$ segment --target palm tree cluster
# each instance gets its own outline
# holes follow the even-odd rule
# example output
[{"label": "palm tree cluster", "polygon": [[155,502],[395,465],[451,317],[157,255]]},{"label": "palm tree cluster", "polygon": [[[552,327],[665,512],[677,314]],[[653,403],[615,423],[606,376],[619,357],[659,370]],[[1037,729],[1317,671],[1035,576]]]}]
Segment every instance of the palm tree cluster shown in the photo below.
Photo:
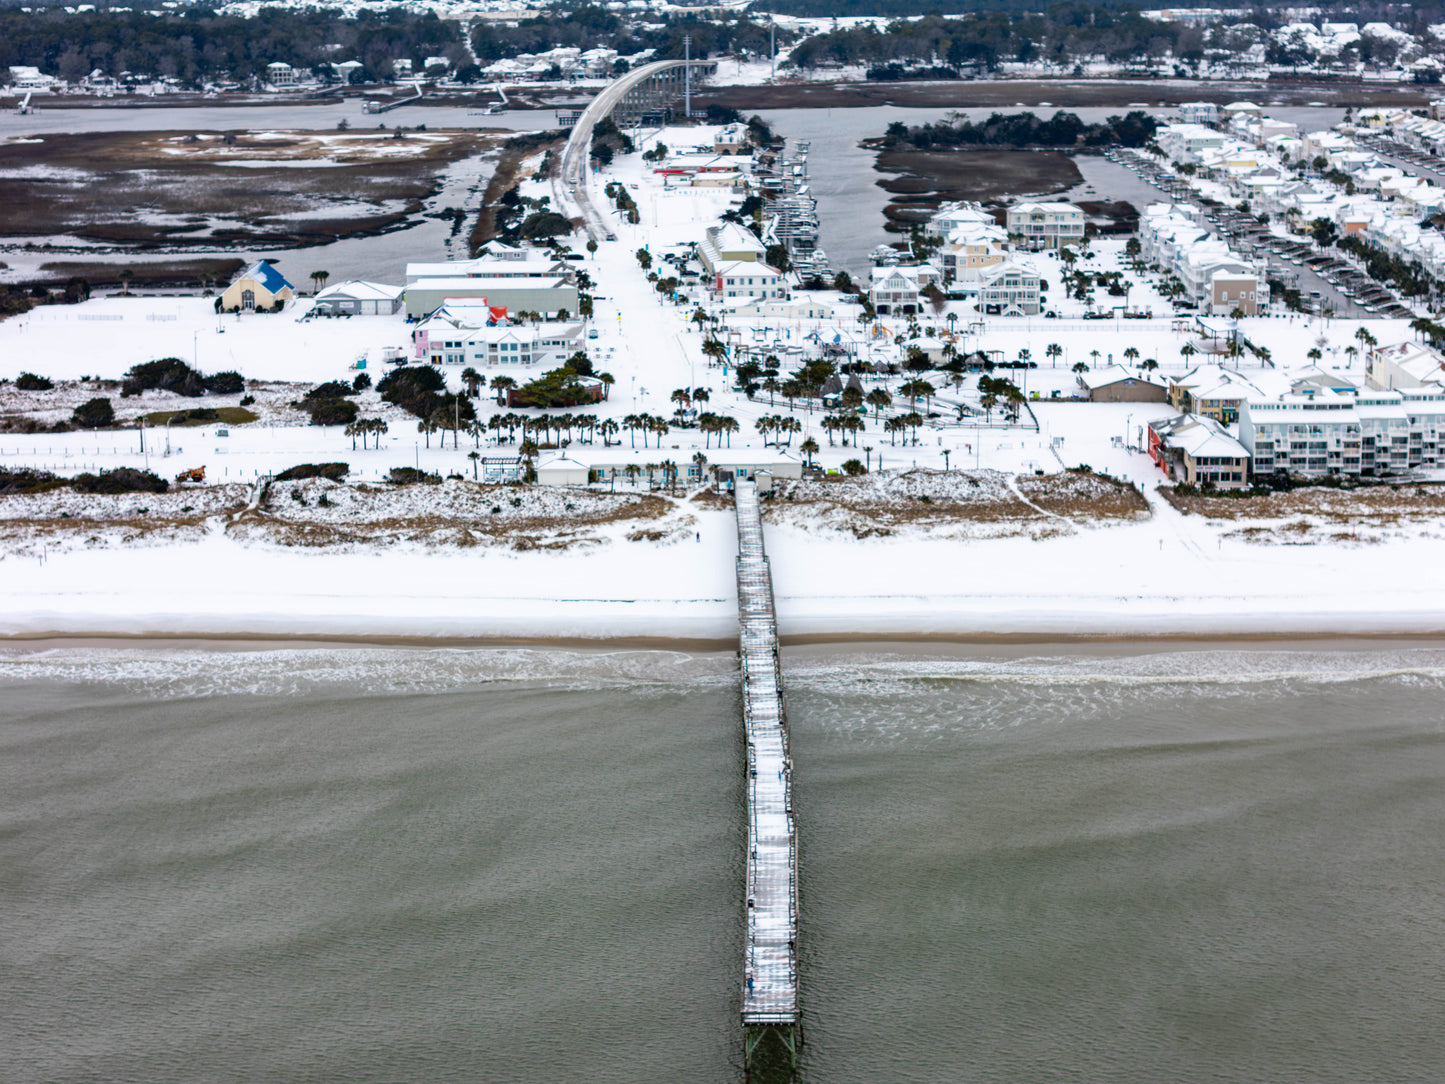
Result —
[{"label": "palm tree cluster", "polygon": [[1016,419],[1019,409],[1025,401],[1025,397],[1019,388],[1010,380],[985,375],[980,377],[978,384],[980,403],[987,416],[991,416],[991,411],[1002,401],[1006,404],[1006,408]]},{"label": "palm tree cluster", "polygon": [[769,443],[770,434],[774,435],[772,443],[778,444],[778,437],[786,437],[779,446],[786,446],[791,444],[792,435],[802,432],[802,425],[797,419],[788,415],[761,416],[755,423],[756,430],[762,435],[764,446]]},{"label": "palm tree cluster", "polygon": [[710,440],[713,434],[717,434],[721,443],[723,436],[727,438],[729,448],[731,434],[739,431],[740,425],[734,417],[705,412],[698,417],[698,426],[705,435],[705,447],[710,447]]},{"label": "palm tree cluster", "polygon": [[[468,428],[468,433],[479,440],[482,433],[492,430],[500,440],[501,430],[506,429],[508,442],[514,440],[516,431],[521,428],[524,440],[532,440],[537,443],[559,445],[572,440],[575,431],[579,440],[585,443],[591,442],[599,426],[596,416],[588,414],[569,414],[525,416],[513,413],[499,414],[492,415],[484,425],[480,423]],[[600,424],[606,438],[608,422]],[[616,432],[616,423],[611,423],[611,432]]]},{"label": "palm tree cluster", "polygon": [[648,447],[648,435],[655,434],[658,438],[658,444],[660,448],[662,437],[668,433],[671,427],[665,419],[649,414],[644,413],[628,415],[622,420],[622,428],[629,430],[632,440],[632,447],[635,447],[635,436],[640,430],[644,440],[644,448]]},{"label": "palm tree cluster", "polygon": [[351,438],[355,451],[357,435],[362,438],[362,446],[364,451],[367,436],[372,435],[376,436],[376,445],[378,449],[380,436],[385,434],[389,428],[388,424],[380,418],[359,418],[346,425],[343,431],[344,435]]},{"label": "palm tree cluster", "polygon": [[912,441],[917,444],[917,429],[924,421],[923,417],[917,412],[911,412],[906,414],[893,417],[886,420],[883,427],[885,433],[890,436],[890,442],[896,446],[897,438],[900,433],[905,434],[905,442],[907,438],[907,430],[912,429]]},{"label": "palm tree cluster", "polygon": [[843,412],[837,414],[827,415],[822,419],[820,424],[828,434],[831,447],[833,443],[833,434],[841,431],[843,445],[847,446],[849,433],[855,434],[865,428],[863,421],[856,412]]}]

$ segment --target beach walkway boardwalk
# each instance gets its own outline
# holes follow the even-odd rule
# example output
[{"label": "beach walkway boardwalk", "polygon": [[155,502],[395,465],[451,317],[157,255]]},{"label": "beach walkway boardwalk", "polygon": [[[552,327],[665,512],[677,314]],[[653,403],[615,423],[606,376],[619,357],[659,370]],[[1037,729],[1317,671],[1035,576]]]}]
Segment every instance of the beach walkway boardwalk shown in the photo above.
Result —
[{"label": "beach walkway boardwalk", "polygon": [[734,490],[739,546],[737,562],[743,712],[747,746],[748,852],[746,867],[746,940],[742,1014],[745,1036],[745,1063],[750,1075],[771,1065],[795,1074],[799,1040],[797,949],[797,837],[792,805],[792,770],[782,691],[775,616],[769,563],[765,554],[757,491],[753,481],[738,479]]}]

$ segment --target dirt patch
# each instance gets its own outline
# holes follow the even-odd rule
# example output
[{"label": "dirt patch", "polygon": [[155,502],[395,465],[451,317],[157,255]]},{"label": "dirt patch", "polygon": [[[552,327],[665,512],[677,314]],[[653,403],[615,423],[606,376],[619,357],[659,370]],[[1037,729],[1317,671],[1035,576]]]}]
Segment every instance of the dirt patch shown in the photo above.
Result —
[{"label": "dirt patch", "polygon": [[1148,514],[1148,504],[1135,486],[1110,477],[1083,472],[1070,471],[1046,476],[1021,476],[1017,482],[1019,489],[1029,501],[1054,514],[1085,519],[1135,519]]},{"label": "dirt patch", "polygon": [[1058,151],[970,150],[962,151],[883,151],[878,154],[874,169],[894,176],[876,183],[896,197],[885,211],[889,230],[906,231],[913,223],[926,221],[942,202],[959,201],[987,202],[1005,197],[1038,196],[1061,192],[1082,183],[1082,175],[1069,155]]},{"label": "dirt patch", "polygon": [[34,494],[0,498],[0,553],[31,556],[60,549],[102,548],[194,541],[217,529],[246,542],[287,547],[342,549],[412,545],[432,549],[502,546],[518,550],[567,550],[601,545],[622,527],[621,537],[633,541],[671,541],[690,536],[696,520],[670,500],[649,494],[616,494],[559,488],[486,485],[452,479],[436,485],[345,484],[319,479],[271,484],[258,508],[248,508],[252,488],[240,484],[178,487],[165,494],[86,495],[62,487]]},{"label": "dirt patch", "polygon": [[[917,529],[963,540],[1019,536],[1037,539],[1070,533],[1085,521],[1135,518],[1144,502],[1130,500],[1129,489],[1108,479],[1068,475],[1029,478],[1026,492],[1009,475],[993,471],[938,471],[917,469],[903,472],[868,475],[854,479],[785,481],[778,483],[773,499],[764,505],[764,519],[805,529],[847,532],[859,538],[882,537]],[[1021,499],[1013,484],[1017,484],[1038,509]]]},{"label": "dirt patch", "polygon": [[124,248],[150,249],[239,244],[293,247],[383,232],[404,224],[440,186],[443,168],[491,146],[494,138],[473,131],[377,132],[146,132],[50,134],[37,141],[0,143],[0,236],[43,237],[59,246],[65,237]]},{"label": "dirt patch", "polygon": [[1445,512],[1445,485],[1378,485],[1347,490],[1324,487],[1313,487],[1259,496],[1232,498],[1203,496],[1161,487],[1159,493],[1180,512],[1206,517],[1213,526],[1226,528],[1223,537],[1264,545],[1372,544],[1408,534],[1418,537],[1422,524],[1435,524]]},{"label": "dirt patch", "polygon": [[548,487],[489,485],[452,479],[438,485],[392,486],[336,483],[322,478],[271,485],[260,507],[241,516],[228,529],[232,536],[284,546],[335,547],[413,543],[432,548],[502,544],[520,550],[571,548],[602,543],[597,529],[612,524],[659,520],[659,534],[667,534],[666,517],[676,509],[671,501],[647,494],[615,494]]},{"label": "dirt patch", "polygon": [[1201,515],[1216,520],[1283,519],[1290,516],[1307,515],[1339,524],[1362,521],[1383,522],[1393,519],[1433,520],[1445,512],[1445,485],[1412,485],[1373,486],[1347,490],[1325,487],[1310,487],[1258,496],[1236,498],[1182,494],[1167,486],[1158,491],[1173,507],[1187,514]]},{"label": "dirt patch", "polygon": [[[161,262],[112,263],[87,263],[76,261],[46,262],[39,267],[41,274],[27,281],[26,286],[41,285],[54,286],[63,285],[73,278],[83,278],[92,287],[119,286],[126,283],[128,288],[208,286],[228,282],[246,265],[241,259],[196,259]],[[121,276],[124,271],[131,272],[128,276]]]}]

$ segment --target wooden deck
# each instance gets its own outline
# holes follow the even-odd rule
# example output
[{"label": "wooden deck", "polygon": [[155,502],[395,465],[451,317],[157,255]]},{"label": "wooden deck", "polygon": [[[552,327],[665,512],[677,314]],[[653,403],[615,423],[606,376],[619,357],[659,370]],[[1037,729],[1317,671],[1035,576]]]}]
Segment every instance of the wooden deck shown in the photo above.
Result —
[{"label": "wooden deck", "polygon": [[744,1025],[796,1025],[798,1017],[797,932],[797,846],[792,804],[792,770],[784,709],[769,562],[765,554],[756,488],[750,480],[737,480],[734,491],[739,543],[737,566],[744,723],[747,743],[748,853],[746,868],[746,935],[742,1014]]}]

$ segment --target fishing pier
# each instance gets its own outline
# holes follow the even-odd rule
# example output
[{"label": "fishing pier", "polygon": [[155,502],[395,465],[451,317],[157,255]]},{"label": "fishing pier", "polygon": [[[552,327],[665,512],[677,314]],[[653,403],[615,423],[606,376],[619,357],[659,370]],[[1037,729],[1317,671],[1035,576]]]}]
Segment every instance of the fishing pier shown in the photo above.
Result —
[{"label": "fishing pier", "polygon": [[797,939],[798,891],[796,826],[793,813],[791,763],[781,680],[776,621],[769,563],[765,554],[757,491],[753,480],[737,479],[734,492],[739,548],[737,563],[743,715],[746,740],[747,801],[746,926],[742,1006],[747,1075],[773,1077],[780,1072],[795,1077],[801,1038],[798,1005]]}]

